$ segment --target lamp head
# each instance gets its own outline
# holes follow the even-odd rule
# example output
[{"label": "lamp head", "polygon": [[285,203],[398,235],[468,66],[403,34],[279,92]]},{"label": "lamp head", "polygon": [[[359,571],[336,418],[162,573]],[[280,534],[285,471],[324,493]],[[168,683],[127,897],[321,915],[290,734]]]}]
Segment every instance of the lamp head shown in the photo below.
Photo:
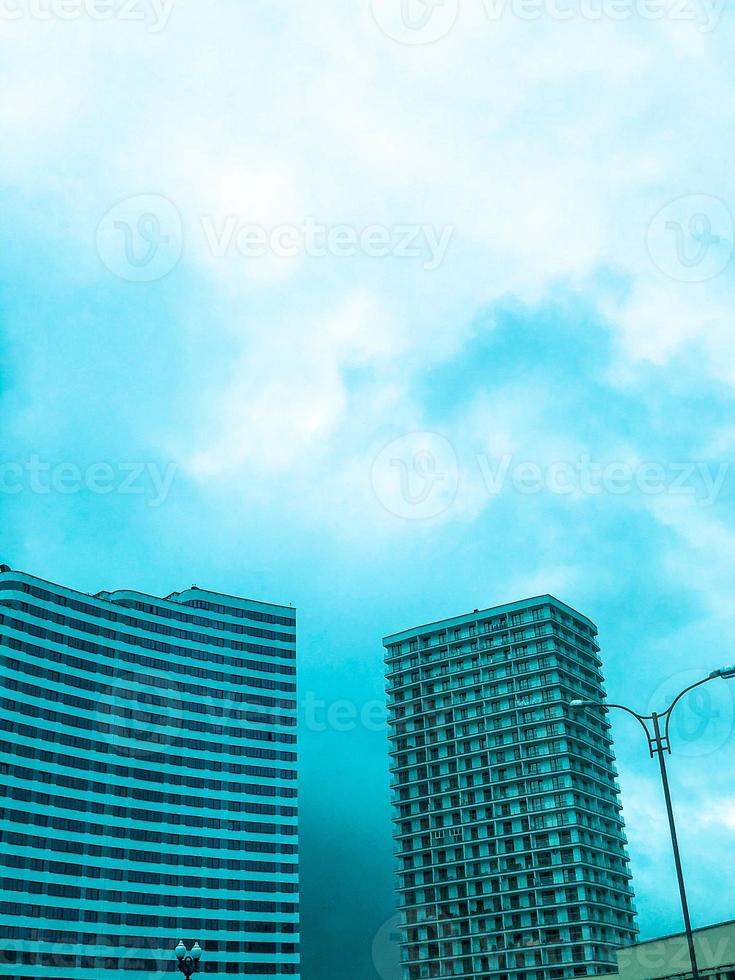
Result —
[{"label": "lamp head", "polygon": [[202,949],[197,941],[192,948],[191,953],[192,956],[195,961],[199,961],[201,957],[202,953]]},{"label": "lamp head", "polygon": [[186,948],[181,939],[175,948],[175,953],[178,960],[182,960],[186,954]]},{"label": "lamp head", "polygon": [[714,671],[710,674],[710,678],[715,678],[720,677],[724,679],[730,679],[735,678],[735,666],[729,666]]},{"label": "lamp head", "polygon": [[588,706],[593,703],[591,702],[579,699],[576,699],[569,702],[570,707],[575,708],[580,708]]}]

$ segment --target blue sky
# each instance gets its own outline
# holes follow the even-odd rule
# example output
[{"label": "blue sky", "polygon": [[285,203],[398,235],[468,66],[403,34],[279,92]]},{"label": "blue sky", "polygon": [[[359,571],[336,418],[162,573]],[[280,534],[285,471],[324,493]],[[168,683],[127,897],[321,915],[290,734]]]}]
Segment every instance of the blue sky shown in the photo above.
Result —
[{"label": "blue sky", "polygon": [[[381,635],[424,621],[548,590],[598,622],[610,692],[646,709],[735,655],[732,592],[735,473],[732,168],[732,11],[666,3],[655,20],[643,0],[620,4],[537,4],[538,17],[474,0],[410,10],[407,27],[394,0],[341,5],[182,0],[101,19],[92,0],[64,19],[24,1],[1,15],[3,248],[0,258],[0,544],[4,562],[87,591],[127,587],[162,594],[193,584],[299,606],[303,730],[304,976],[309,980],[393,980],[387,943],[393,906],[385,734],[377,706],[383,696]],[[734,697],[724,682],[683,712],[672,776],[695,923],[735,917],[729,885],[735,872]],[[637,730],[623,717],[614,726],[643,934],[678,931],[680,921],[656,775]]]}]

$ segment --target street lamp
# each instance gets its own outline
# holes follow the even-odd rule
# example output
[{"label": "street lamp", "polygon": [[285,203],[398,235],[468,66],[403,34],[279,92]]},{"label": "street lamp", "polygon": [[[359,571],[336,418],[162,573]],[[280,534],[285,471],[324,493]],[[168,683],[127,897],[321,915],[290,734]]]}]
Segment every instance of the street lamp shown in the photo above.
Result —
[{"label": "street lamp", "polygon": [[178,968],[186,978],[186,980],[190,980],[192,974],[198,970],[200,960],[202,953],[202,949],[197,941],[189,952],[181,940],[175,948],[175,952]]},{"label": "street lamp", "polygon": [[[628,707],[620,704],[608,704],[602,701],[588,700],[574,700],[569,703],[572,708],[599,707],[607,710],[614,708],[624,711],[633,716],[641,725],[646,733],[651,758],[658,754],[661,777],[670,831],[692,971],[692,980],[700,980],[692,931],[671,797],[665,756],[671,753],[670,724],[673,711],[682,698],[691,691],[715,679],[735,679],[735,665],[713,671],[705,678],[691,685],[680,692],[665,711],[648,715],[642,715]],[[652,722],[652,732],[647,723],[647,722]]]}]

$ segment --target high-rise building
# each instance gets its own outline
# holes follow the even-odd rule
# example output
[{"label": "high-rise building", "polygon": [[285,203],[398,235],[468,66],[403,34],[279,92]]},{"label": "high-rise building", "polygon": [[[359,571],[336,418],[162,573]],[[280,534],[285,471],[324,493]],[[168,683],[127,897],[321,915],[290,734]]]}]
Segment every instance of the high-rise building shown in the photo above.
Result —
[{"label": "high-rise building", "polygon": [[548,594],[399,632],[385,638],[400,907],[403,920],[403,969],[406,980],[431,977],[470,980],[553,980],[611,972],[616,948],[634,941],[637,934],[630,874],[609,725],[604,713],[570,711],[569,700],[604,697],[596,627],[590,620]]},{"label": "high-rise building", "polygon": [[174,972],[173,948],[179,940],[203,945],[202,972],[243,977],[298,976],[297,786],[294,609],[193,588],[161,598],[128,591],[87,595],[0,566],[0,972],[3,977],[42,980],[150,980]]}]

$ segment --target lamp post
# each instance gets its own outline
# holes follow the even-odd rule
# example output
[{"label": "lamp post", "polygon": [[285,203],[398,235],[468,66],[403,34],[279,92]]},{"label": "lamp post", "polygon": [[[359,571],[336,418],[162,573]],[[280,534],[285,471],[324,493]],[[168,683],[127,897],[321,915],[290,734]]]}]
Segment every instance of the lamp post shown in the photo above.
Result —
[{"label": "lamp post", "polygon": [[189,952],[181,940],[175,948],[175,953],[177,960],[177,966],[187,980],[190,980],[193,973],[197,971],[199,967],[199,963],[202,953],[202,949],[197,941]]},{"label": "lamp post", "polygon": [[716,679],[735,679],[735,666],[713,671],[709,676],[689,686],[679,693],[668,708],[662,712],[654,712],[649,715],[643,715],[624,705],[591,700],[574,700],[569,703],[572,708],[597,707],[605,709],[619,709],[633,716],[642,726],[646,734],[651,758],[658,756],[661,778],[669,825],[685,928],[691,964],[693,980],[701,980],[698,967],[684,880],[672,803],[666,763],[666,755],[671,753],[670,724],[673,711],[684,696],[694,689]]}]

